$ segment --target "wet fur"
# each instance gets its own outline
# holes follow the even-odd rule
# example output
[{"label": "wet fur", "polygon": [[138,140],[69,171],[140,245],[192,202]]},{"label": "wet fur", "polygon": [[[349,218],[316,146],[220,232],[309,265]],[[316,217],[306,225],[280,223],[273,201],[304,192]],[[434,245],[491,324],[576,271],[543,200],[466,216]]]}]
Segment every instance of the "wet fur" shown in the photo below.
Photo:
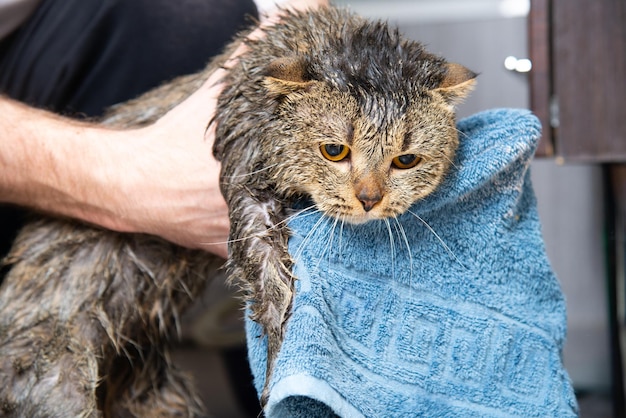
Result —
[{"label": "wet fur", "polygon": [[[393,218],[438,187],[452,161],[458,142],[452,106],[469,91],[475,74],[428,53],[418,43],[404,40],[382,23],[371,22],[332,8],[311,14],[288,15],[261,39],[249,42],[249,50],[226,76],[227,86],[220,97],[216,118],[217,136],[214,153],[222,163],[222,190],[230,209],[231,226],[228,268],[230,279],[243,285],[253,319],[261,324],[268,339],[267,382],[272,378],[273,362],[281,345],[293,299],[292,259],[287,251],[288,229],[285,221],[295,200],[310,199],[329,217],[354,223]],[[28,225],[21,233],[5,263],[10,269],[0,292],[0,416],[200,416],[201,408],[188,380],[171,364],[168,351],[181,313],[201,291],[221,261],[205,253],[183,249],[155,237],[110,232],[71,221],[43,219]],[[181,78],[113,110],[103,123],[121,128],[151,123],[198,88],[208,76],[236,48],[237,41],[201,73]],[[320,155],[320,145],[330,142],[344,144],[352,149],[349,159],[336,164]],[[419,153],[421,164],[410,170],[393,169],[392,158],[407,153]],[[375,203],[365,211],[365,198]],[[267,384],[261,402],[267,402]]]}]

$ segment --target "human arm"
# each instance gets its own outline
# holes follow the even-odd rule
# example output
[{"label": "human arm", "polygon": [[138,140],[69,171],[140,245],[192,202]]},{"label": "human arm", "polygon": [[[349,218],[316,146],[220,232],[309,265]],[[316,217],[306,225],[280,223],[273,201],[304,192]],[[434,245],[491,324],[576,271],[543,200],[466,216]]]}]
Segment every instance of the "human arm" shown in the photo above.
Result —
[{"label": "human arm", "polygon": [[60,117],[51,113],[31,108],[5,98],[0,98],[0,200],[57,215],[75,218],[118,231],[150,233],[190,248],[201,248],[225,257],[228,231],[227,209],[219,190],[219,164],[212,156],[212,130],[205,136],[206,126],[214,111],[214,103],[220,88],[213,81],[154,124],[145,128],[130,130],[115,130]]},{"label": "human arm", "polygon": [[[44,212],[78,219],[117,231],[147,233],[157,235],[186,247],[201,248],[225,257],[229,225],[226,206],[219,190],[219,163],[212,157],[213,129],[205,132],[207,123],[212,118],[221,86],[216,84],[220,77],[218,72],[198,91],[151,126],[132,130],[116,130],[65,118],[0,97],[0,201],[28,207]],[[323,0],[299,0],[283,3],[282,7],[307,8],[327,3]],[[271,19],[265,20],[263,24],[271,24]],[[242,52],[243,46],[235,55]]]}]

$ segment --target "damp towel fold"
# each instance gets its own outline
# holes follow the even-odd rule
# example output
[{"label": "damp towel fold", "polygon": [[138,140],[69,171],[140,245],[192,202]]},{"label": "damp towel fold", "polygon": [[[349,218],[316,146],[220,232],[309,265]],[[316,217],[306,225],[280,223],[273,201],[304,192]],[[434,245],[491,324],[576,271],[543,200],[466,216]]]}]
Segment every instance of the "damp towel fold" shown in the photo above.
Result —
[{"label": "damp towel fold", "polygon": [[[317,214],[304,214],[291,222],[290,252],[297,257],[295,271],[298,279],[293,312],[271,382],[269,400],[265,412],[267,417],[520,417],[572,417],[578,414],[572,385],[560,359],[566,330],[564,297],[546,256],[528,170],[540,133],[539,121],[527,110],[495,109],[474,115],[458,122],[461,144],[453,167],[440,189],[394,221],[379,221],[353,226],[323,219]],[[257,324],[247,319],[248,350],[257,390],[264,385],[265,341]]]}]

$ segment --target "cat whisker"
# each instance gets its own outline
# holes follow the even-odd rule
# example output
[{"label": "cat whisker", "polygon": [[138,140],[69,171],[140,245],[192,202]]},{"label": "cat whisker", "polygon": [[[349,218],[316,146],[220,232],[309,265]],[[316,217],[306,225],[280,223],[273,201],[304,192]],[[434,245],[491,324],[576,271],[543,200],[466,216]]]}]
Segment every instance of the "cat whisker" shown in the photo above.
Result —
[{"label": "cat whisker", "polygon": [[[339,220],[338,218],[334,218],[334,221],[330,229],[329,234],[329,238],[326,243],[322,252],[318,257],[318,261],[316,266],[316,270],[319,271],[320,264],[323,258],[328,254],[328,265],[330,265],[331,257],[331,249],[336,227]],[[329,222],[330,220],[332,218],[329,218]]]},{"label": "cat whisker", "polygon": [[411,247],[408,240],[405,230],[403,226],[398,219],[397,216],[394,216],[393,219],[395,223],[396,229],[401,237],[405,245],[408,254],[409,262],[409,285],[412,290],[411,282],[413,275],[413,261]]},{"label": "cat whisker", "polygon": [[[320,212],[314,204],[297,212],[287,217],[279,222],[268,228],[268,230],[276,229],[282,225],[287,223],[299,216],[309,216],[316,213]],[[253,234],[247,236],[235,239],[230,239],[225,241],[211,242],[201,242],[200,244],[204,246],[222,245],[245,241],[254,238],[258,238],[262,235],[258,234]],[[312,211],[311,209],[316,209]]]},{"label": "cat whisker", "polygon": [[281,221],[275,224],[272,228],[273,229],[283,225],[287,224],[294,219],[300,217],[304,217],[312,215],[321,212],[314,203],[312,205],[298,211],[286,217]]},{"label": "cat whisker", "polygon": [[467,268],[443,240],[429,224],[421,217],[410,210],[406,211],[415,217],[435,236],[444,248],[455,260],[458,263],[464,268],[467,269]]},{"label": "cat whisker", "polygon": [[438,154],[450,163],[451,166],[453,167],[457,170],[459,170],[459,167],[455,164],[454,160],[448,157],[443,151],[439,151]]},{"label": "cat whisker", "polygon": [[[343,227],[343,223],[340,218],[336,217],[334,222],[331,234],[330,248],[332,248],[332,244],[335,236],[335,233],[337,229],[337,225],[339,225],[339,242],[341,242],[341,236]],[[329,250],[329,262],[330,260],[331,250],[330,252]]]},{"label": "cat whisker", "polygon": [[321,226],[323,222],[329,222],[329,218],[322,216],[317,221],[310,230],[304,238],[300,244],[294,255],[292,257],[295,261],[299,260],[304,250],[304,248],[316,232],[317,229]]},{"label": "cat whisker", "polygon": [[249,177],[262,172],[270,169],[277,166],[279,164],[272,164],[257,170],[247,173],[235,175],[225,176],[222,177],[222,179],[226,178],[230,179],[241,178]]},{"label": "cat whisker", "polygon": [[[330,235],[330,238],[328,247],[329,249],[332,248],[332,244],[335,236],[335,232],[337,227],[337,225],[339,222],[339,218],[334,218],[334,220]],[[330,259],[331,251],[328,251],[329,261],[330,263]]]},{"label": "cat whisker", "polygon": [[227,245],[238,242],[246,241],[250,239],[256,238],[260,238],[260,237],[265,234],[254,234],[235,239],[230,239],[225,241],[205,242],[201,242],[200,245],[206,247],[222,245],[226,244]]},{"label": "cat whisker", "polygon": [[339,244],[338,253],[339,255],[343,254],[342,246],[343,238],[343,233],[345,222],[346,215],[344,213],[341,218],[340,230],[339,237]]},{"label": "cat whisker", "polygon": [[456,132],[458,133],[460,138],[464,139],[469,138],[469,135],[455,127]]},{"label": "cat whisker", "polygon": [[389,235],[390,243],[391,261],[392,279],[395,279],[395,255],[396,257],[395,250],[395,245],[393,237],[393,234],[391,229],[389,220],[388,218],[384,218],[384,222],[386,226]]},{"label": "cat whisker", "polygon": [[241,180],[258,174],[264,171],[266,171],[276,166],[278,164],[274,164],[252,172],[234,175],[221,177],[220,181],[220,185],[225,186],[235,186],[241,182]]},{"label": "cat whisker", "polygon": [[201,242],[200,245],[205,246],[211,246],[228,244],[245,241],[254,238],[258,238],[262,235],[258,234],[253,234],[251,235],[235,239],[230,239],[225,241],[207,242]]}]

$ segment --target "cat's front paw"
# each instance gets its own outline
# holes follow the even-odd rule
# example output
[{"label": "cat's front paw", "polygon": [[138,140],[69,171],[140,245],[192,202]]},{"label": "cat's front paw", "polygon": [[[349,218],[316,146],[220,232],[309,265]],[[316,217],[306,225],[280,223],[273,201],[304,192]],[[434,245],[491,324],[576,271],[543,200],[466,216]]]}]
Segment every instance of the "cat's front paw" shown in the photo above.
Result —
[{"label": "cat's front paw", "polygon": [[251,319],[260,324],[267,339],[267,361],[265,382],[261,397],[261,404],[264,408],[269,398],[269,389],[276,359],[281,348],[286,330],[287,321],[291,313],[293,298],[293,275],[282,265],[280,273],[273,269],[264,272],[260,285],[253,297],[251,307]]},{"label": "cat's front paw", "polygon": [[284,338],[287,320],[290,316],[294,294],[294,277],[291,270],[293,263],[288,251],[289,232],[284,221],[283,203],[277,200],[265,200],[244,194],[235,194],[229,198],[229,207],[234,208],[231,212],[231,240],[227,268],[230,279],[239,282],[243,286],[250,311],[250,318],[261,326],[263,333],[267,338],[267,358],[266,379],[260,402],[265,406],[269,396],[269,387],[277,356]]}]

